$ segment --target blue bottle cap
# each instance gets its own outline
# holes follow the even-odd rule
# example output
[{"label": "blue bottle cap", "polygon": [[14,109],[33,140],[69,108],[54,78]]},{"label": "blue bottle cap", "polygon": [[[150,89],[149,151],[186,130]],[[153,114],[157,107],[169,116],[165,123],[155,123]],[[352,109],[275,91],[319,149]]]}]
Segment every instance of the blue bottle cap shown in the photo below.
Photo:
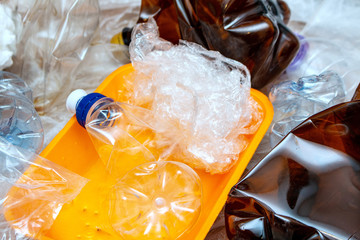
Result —
[{"label": "blue bottle cap", "polygon": [[90,109],[96,101],[97,102],[99,99],[107,97],[99,93],[91,93],[83,97],[77,102],[76,107],[76,117],[78,122],[81,126],[85,128],[86,120],[87,115]]}]

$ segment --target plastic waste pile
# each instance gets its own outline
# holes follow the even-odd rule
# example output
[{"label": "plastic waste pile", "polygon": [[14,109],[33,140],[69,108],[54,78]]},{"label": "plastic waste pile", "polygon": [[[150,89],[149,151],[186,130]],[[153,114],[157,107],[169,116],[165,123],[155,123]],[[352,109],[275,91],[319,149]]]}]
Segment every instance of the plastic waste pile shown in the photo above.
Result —
[{"label": "plastic waste pile", "polygon": [[[196,169],[201,169],[214,174],[227,172],[236,161],[238,154],[246,148],[246,138],[241,136],[254,134],[263,118],[256,110],[256,102],[250,98],[250,84],[248,71],[242,64],[224,57],[214,52],[209,52],[197,45],[184,42],[177,46],[159,38],[155,21],[136,26],[130,51],[135,72],[134,82],[125,82],[130,94],[123,96],[136,105],[116,101],[98,93],[87,94],[82,90],[74,90],[67,99],[67,109],[76,114],[77,122],[86,129],[98,154],[111,177],[119,179],[111,188],[110,205],[110,223],[115,230],[126,239],[175,239],[180,236],[196,222],[201,212],[202,192],[201,182],[197,173],[184,163]],[[237,107],[238,114],[225,115],[229,108]],[[203,76],[204,80],[194,88],[195,82],[207,71],[209,75]],[[203,101],[210,96],[217,97],[212,101]],[[218,73],[218,78],[208,77]],[[223,82],[228,84],[219,89]],[[153,96],[148,95],[151,87]],[[172,57],[176,55],[180,62]],[[173,78],[169,77],[169,72],[173,74]],[[218,100],[227,97],[227,101]],[[214,152],[216,145],[220,148]],[[187,63],[181,64],[185,58]]]},{"label": "plastic waste pile", "polygon": [[[288,1],[290,7],[299,11],[293,11],[294,17],[290,27],[302,35],[299,40],[301,44],[299,54],[287,70],[269,90],[269,96],[274,105],[274,121],[270,133],[270,143],[261,149],[266,156],[257,160],[257,164],[247,173],[233,189],[225,206],[226,234],[229,239],[252,239],[256,238],[277,239],[356,239],[358,235],[358,221],[359,207],[351,201],[359,201],[357,165],[359,161],[356,151],[358,142],[358,131],[354,124],[358,120],[356,92],[352,102],[342,103],[349,101],[358,83],[358,58],[354,56],[356,41],[349,40],[356,38],[359,19],[354,14],[360,7],[355,1],[343,1],[312,1],[306,2]],[[338,219],[347,219],[340,223]],[[272,216],[270,220],[267,216]]]},{"label": "plastic waste pile", "polygon": [[[224,209],[205,239],[358,239],[360,207],[359,144],[359,73],[360,6],[357,0],[313,0],[309,1],[283,0],[220,1],[208,0],[180,1],[160,0],[54,0],[11,1],[5,0],[0,3],[0,54],[0,109],[0,239],[37,239],[44,236],[56,239],[61,235],[63,239],[83,238],[102,239],[182,239],[203,216],[209,196],[204,194],[202,179],[220,176],[226,177],[250,144],[265,116],[258,101],[250,93],[250,87],[257,88],[268,96],[274,107],[274,120],[237,185],[231,191]],[[38,156],[71,117],[74,112],[84,132],[76,141],[64,145],[76,152],[83,138],[89,137],[89,153],[97,156],[88,165],[57,150],[46,154],[61,166]],[[118,96],[114,99],[92,91],[114,70],[131,61],[135,71],[124,82],[124,88],[116,89]]]}]

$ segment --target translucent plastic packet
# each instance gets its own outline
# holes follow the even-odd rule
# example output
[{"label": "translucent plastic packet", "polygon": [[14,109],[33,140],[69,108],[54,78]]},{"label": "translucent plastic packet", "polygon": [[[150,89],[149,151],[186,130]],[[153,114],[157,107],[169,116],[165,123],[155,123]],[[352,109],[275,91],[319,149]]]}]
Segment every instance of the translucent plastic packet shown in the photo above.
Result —
[{"label": "translucent plastic packet", "polygon": [[17,239],[36,238],[50,228],[60,211],[63,205],[74,199],[85,185],[88,180],[26,150],[15,147],[2,138],[0,138],[0,182],[1,186],[0,193],[0,239]]},{"label": "translucent plastic packet", "polygon": [[180,41],[179,45],[175,45],[160,38],[155,21],[151,18],[148,23],[139,24],[134,28],[130,48],[130,52],[132,63],[135,69],[135,81],[129,84],[129,103],[150,109],[153,115],[171,123],[174,127],[171,132],[175,137],[176,146],[171,157],[184,162],[193,167],[203,169],[212,173],[219,173],[227,171],[233,164],[239,153],[245,149],[248,143],[245,135],[254,134],[263,117],[258,113],[256,103],[250,96],[250,76],[246,67],[239,62],[229,59],[214,51],[209,51],[194,43]]},{"label": "translucent plastic packet", "polygon": [[229,239],[349,239],[354,240],[360,238],[360,214],[360,130],[359,126],[360,116],[360,100],[355,100],[350,102],[339,104],[312,116],[290,132],[276,147],[249,172],[241,178],[239,183],[230,192],[225,209],[226,226]]}]

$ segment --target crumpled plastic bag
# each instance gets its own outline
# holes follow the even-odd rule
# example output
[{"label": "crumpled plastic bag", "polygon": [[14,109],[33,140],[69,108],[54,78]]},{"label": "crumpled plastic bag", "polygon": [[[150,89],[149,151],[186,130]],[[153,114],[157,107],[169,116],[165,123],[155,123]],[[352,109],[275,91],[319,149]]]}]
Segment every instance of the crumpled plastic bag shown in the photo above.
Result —
[{"label": "crumpled plastic bag", "polygon": [[71,201],[77,196],[88,181],[88,180],[58,165],[24,149],[13,146],[4,139],[0,137],[0,183],[1,187],[0,192],[0,239],[21,239],[36,238],[50,228],[55,220],[63,205]]},{"label": "crumpled plastic bag", "polygon": [[146,22],[151,16],[155,19],[159,26],[160,36],[176,44],[180,39],[198,43],[207,49],[218,51],[225,56],[236,60],[246,65],[250,72],[252,77],[251,82],[253,88],[260,88],[278,77],[290,63],[295,55],[299,47],[298,39],[286,25],[290,17],[290,11],[285,1],[279,0],[236,0],[230,1],[208,0],[182,1],[164,0],[142,0],[139,22]]},{"label": "crumpled plastic bag", "polygon": [[254,134],[262,120],[263,116],[257,111],[258,105],[250,96],[250,75],[246,67],[241,63],[223,56],[218,52],[206,50],[197,44],[181,40],[179,45],[175,45],[160,38],[155,21],[151,18],[148,23],[139,24],[134,29],[130,49],[131,60],[135,70],[135,81],[130,84],[130,104],[147,108],[153,111],[154,115],[171,123],[174,127],[170,132],[177,137],[170,137],[176,144],[172,149],[172,156],[196,168],[204,169],[211,173],[219,173],[226,172],[236,161],[239,153],[245,149],[248,143],[247,135]]},{"label": "crumpled plastic bag", "polygon": [[356,100],[352,102],[344,103],[332,107],[309,118],[293,130],[262,160],[249,173],[242,177],[240,181],[231,191],[225,207],[226,228],[229,239],[359,239],[360,235],[360,132],[359,124],[360,118],[360,101]]}]

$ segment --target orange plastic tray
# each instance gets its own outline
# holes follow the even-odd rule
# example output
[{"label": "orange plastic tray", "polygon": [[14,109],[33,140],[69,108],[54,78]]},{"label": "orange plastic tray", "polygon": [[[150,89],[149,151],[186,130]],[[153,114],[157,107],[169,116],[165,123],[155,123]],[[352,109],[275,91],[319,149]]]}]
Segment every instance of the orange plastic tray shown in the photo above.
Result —
[{"label": "orange plastic tray", "polygon": [[[71,203],[64,205],[52,227],[45,235],[42,239],[122,239],[111,228],[107,221],[107,212],[101,212],[101,205],[103,205],[105,200],[101,192],[106,190],[102,182],[106,174],[106,171],[97,155],[90,139],[85,129],[80,126],[76,121],[74,116],[52,141],[40,155],[74,172],[91,180],[91,184],[86,186],[75,200]],[[271,104],[265,95],[256,90],[251,89],[251,94],[256,101],[260,104],[264,115],[264,119],[256,134],[251,137],[250,143],[246,150],[240,154],[239,159],[236,164],[227,174],[211,175],[201,171],[197,171],[201,179],[204,199],[201,214],[196,224],[188,231],[182,235],[179,239],[204,239],[225,203],[231,187],[237,183],[273,119],[273,109]],[[106,78],[95,91],[117,100],[123,89],[124,81],[132,78],[133,69],[130,63],[119,68]],[[93,229],[89,232],[89,228]]]}]

